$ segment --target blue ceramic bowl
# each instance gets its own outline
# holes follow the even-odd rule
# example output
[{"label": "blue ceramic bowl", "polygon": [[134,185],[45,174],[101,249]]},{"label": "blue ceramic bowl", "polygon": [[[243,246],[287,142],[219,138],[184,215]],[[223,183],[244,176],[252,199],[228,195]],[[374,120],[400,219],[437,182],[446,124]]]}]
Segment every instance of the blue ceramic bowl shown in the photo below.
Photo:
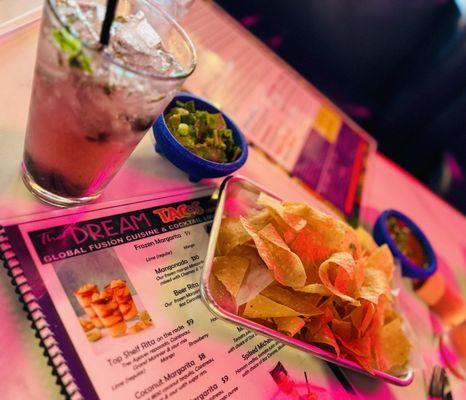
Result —
[{"label": "blue ceramic bowl", "polygon": [[[402,275],[407,277],[425,279],[434,273],[437,268],[437,263],[436,256],[430,243],[427,238],[417,225],[412,220],[402,213],[396,210],[386,210],[379,215],[373,230],[373,236],[378,245],[387,244],[395,257],[400,260],[402,268]],[[387,225],[387,219],[392,216],[401,220],[406,224],[411,231],[419,240],[424,250],[427,260],[427,267],[422,267],[415,264],[407,257],[403,254],[391,237]]]},{"label": "blue ceramic bowl", "polygon": [[[174,165],[188,174],[190,181],[196,182],[203,178],[215,178],[229,175],[241,167],[246,161],[248,154],[248,147],[247,142],[242,133],[229,117],[210,103],[200,98],[187,93],[181,93],[174,97],[174,98],[155,122],[153,126],[153,133],[156,141],[155,150],[170,161]],[[232,130],[234,141],[242,150],[240,157],[233,162],[227,163],[220,163],[207,160],[192,153],[181,145],[171,133],[165,122],[165,113],[174,106],[176,105],[176,101],[190,101],[194,101],[197,110],[204,110],[210,113],[222,113],[225,121],[228,128]]]}]

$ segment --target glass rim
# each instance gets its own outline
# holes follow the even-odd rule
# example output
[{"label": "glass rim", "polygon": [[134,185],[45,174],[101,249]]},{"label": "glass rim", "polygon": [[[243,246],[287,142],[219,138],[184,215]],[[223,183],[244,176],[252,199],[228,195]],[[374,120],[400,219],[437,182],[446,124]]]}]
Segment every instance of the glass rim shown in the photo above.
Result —
[{"label": "glass rim", "polygon": [[[191,55],[191,63],[187,68],[183,68],[183,72],[172,75],[165,75],[145,70],[139,69],[135,66],[128,65],[112,57],[107,57],[109,62],[127,71],[143,76],[159,80],[174,81],[185,79],[193,73],[197,64],[197,53],[190,37],[181,25],[169,14],[153,1],[149,0],[142,0],[151,7],[156,9],[160,14],[169,21],[181,36],[187,45],[189,52]],[[63,28],[67,29],[69,26],[62,19],[56,8],[56,0],[45,0],[54,16]],[[100,53],[104,55],[104,48],[99,44],[94,46],[84,41],[82,41],[83,46],[87,49],[94,52]],[[80,38],[74,30],[68,30],[73,37]],[[78,5],[80,4],[76,1]]]}]

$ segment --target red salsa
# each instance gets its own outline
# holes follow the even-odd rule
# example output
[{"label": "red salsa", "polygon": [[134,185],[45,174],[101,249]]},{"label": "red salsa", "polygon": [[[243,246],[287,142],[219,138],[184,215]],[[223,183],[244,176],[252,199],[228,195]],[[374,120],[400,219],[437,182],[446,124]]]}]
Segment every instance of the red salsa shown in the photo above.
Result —
[{"label": "red salsa", "polygon": [[387,220],[387,227],[389,231],[391,239],[395,242],[400,251],[413,263],[423,268],[428,268],[428,261],[423,247],[417,236],[414,234],[404,221],[393,216],[390,216]]}]

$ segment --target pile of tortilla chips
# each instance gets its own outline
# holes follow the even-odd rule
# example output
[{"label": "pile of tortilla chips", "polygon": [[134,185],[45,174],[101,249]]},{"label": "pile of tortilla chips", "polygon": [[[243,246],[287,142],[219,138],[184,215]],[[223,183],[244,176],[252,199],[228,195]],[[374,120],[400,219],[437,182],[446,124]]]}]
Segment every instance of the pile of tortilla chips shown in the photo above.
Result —
[{"label": "pile of tortilla chips", "polygon": [[250,217],[224,217],[220,228],[210,282],[215,296],[240,315],[291,336],[333,352],[338,356],[353,360],[372,374],[375,369],[383,371],[401,371],[407,362],[411,345],[402,328],[402,319],[395,309],[390,287],[394,267],[393,258],[387,246],[377,247],[371,236],[361,228],[355,230],[343,222],[325,214],[303,203],[283,202],[262,193],[256,201],[262,209]]}]

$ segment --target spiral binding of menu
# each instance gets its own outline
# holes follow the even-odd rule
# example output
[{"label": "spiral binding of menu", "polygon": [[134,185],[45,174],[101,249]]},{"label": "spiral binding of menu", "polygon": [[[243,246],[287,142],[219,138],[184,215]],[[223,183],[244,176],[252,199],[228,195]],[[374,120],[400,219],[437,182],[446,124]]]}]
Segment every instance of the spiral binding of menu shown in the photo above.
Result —
[{"label": "spiral binding of menu", "polygon": [[57,384],[61,386],[61,393],[71,400],[80,400],[85,398],[81,394],[58,345],[53,333],[36,298],[31,289],[24,274],[21,266],[9,241],[4,228],[0,225],[0,258],[3,262],[8,274],[11,279],[11,283],[15,286],[15,290],[18,295],[32,327],[36,332],[35,336],[39,339],[40,345],[44,350],[44,354],[48,359],[48,363],[52,368],[52,374],[57,377]]}]

